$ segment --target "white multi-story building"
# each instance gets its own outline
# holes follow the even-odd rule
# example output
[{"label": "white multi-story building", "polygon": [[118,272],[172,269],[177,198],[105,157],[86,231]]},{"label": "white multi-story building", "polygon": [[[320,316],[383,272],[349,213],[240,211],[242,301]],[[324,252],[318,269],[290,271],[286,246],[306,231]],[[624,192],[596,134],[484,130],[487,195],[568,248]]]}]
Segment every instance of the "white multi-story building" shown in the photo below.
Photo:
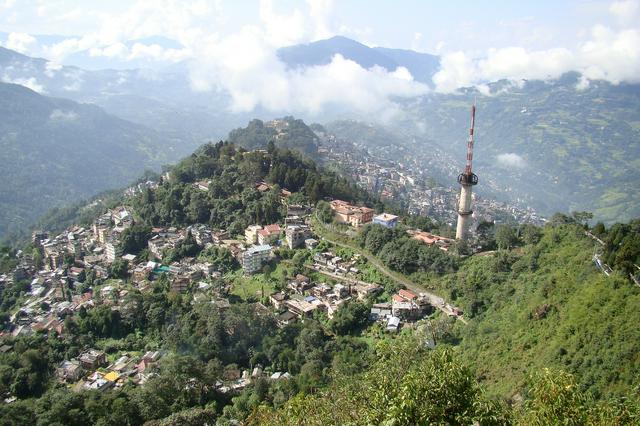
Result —
[{"label": "white multi-story building", "polygon": [[261,269],[264,262],[268,260],[271,252],[271,246],[267,245],[259,245],[257,246],[253,246],[248,249],[243,253],[242,258],[242,264],[245,274],[251,274],[257,272]]}]

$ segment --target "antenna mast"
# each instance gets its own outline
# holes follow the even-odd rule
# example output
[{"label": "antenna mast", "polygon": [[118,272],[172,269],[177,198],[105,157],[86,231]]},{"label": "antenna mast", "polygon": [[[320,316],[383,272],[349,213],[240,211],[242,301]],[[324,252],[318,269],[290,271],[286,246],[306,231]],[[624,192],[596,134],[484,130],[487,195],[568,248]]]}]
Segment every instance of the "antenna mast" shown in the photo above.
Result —
[{"label": "antenna mast", "polygon": [[461,240],[466,240],[468,235],[468,231],[470,223],[470,218],[472,214],[471,206],[472,204],[472,187],[478,183],[478,176],[472,172],[472,166],[474,137],[476,105],[475,100],[471,110],[471,122],[469,132],[469,136],[467,144],[467,150],[466,165],[463,173],[458,176],[458,182],[461,186],[460,196],[458,206],[458,220],[456,232],[456,239]]},{"label": "antenna mast", "polygon": [[467,158],[465,170],[464,175],[472,175],[472,164],[473,152],[474,138],[475,116],[476,109],[475,102],[471,109],[471,123],[469,131],[469,135],[467,149]]}]

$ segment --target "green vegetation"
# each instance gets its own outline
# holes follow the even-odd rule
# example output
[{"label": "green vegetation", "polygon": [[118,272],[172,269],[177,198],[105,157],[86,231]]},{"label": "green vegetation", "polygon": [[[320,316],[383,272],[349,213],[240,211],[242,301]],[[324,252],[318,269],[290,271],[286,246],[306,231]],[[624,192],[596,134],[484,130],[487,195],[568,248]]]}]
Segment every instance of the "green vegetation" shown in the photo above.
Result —
[{"label": "green vegetation", "polygon": [[411,274],[417,272],[427,272],[441,275],[447,272],[455,271],[458,265],[455,258],[445,253],[436,247],[430,247],[407,236],[405,226],[400,226],[393,229],[389,229],[382,226],[369,224],[363,227],[358,236],[360,246],[377,256],[390,268],[404,274]]},{"label": "green vegetation", "polygon": [[[464,310],[466,316],[472,318],[468,326],[456,327],[461,358],[474,367],[491,393],[511,398],[524,384],[527,376],[546,367],[561,369],[573,374],[580,389],[598,397],[628,395],[638,383],[640,365],[635,347],[640,335],[636,325],[640,319],[636,307],[640,300],[640,290],[621,272],[606,278],[592,263],[591,258],[597,243],[584,235],[584,228],[572,223],[545,227],[539,241],[510,251],[502,249],[493,256],[475,257],[466,260],[458,271],[439,280],[429,279],[429,284]],[[613,267],[624,268],[623,263]]]},{"label": "green vegetation", "polygon": [[[638,222],[588,228],[589,213],[553,216],[546,227],[481,224],[481,245],[498,249],[492,254],[459,258],[412,240],[406,233],[407,226],[431,231],[437,225],[428,220],[409,217],[395,230],[369,224],[357,232],[339,234],[323,198],[332,197],[374,205],[375,201],[341,176],[323,170],[299,154],[270,145],[266,152],[251,152],[223,142],[205,145],[174,167],[156,190],[146,190],[129,201],[137,224],[123,233],[122,248],[143,258],[151,226],[181,226],[202,223],[240,235],[248,224],[280,222],[284,213],[284,187],[294,193],[291,197],[318,205],[313,227],[325,237],[316,250],[329,250],[348,259],[360,252],[359,277],[382,283],[390,293],[403,282],[427,288],[463,309],[468,324],[443,317],[440,311],[412,326],[407,324],[398,336],[384,333],[384,325],[369,323],[371,300],[344,302],[330,320],[325,312],[284,327],[263,305],[271,292],[281,290],[309,262],[313,251],[277,248],[275,260],[265,266],[261,275],[243,276],[230,250],[216,246],[202,250],[191,233],[165,256],[168,262],[190,256],[209,262],[225,274],[197,294],[172,292],[165,273],[142,292],[128,282],[126,260],[116,260],[108,269],[113,278],[104,282],[88,272],[84,284],[63,287],[65,298],[92,286],[98,306],[65,315],[63,335],[38,333],[3,340],[11,349],[0,354],[0,394],[17,396],[16,402],[0,405],[0,424],[104,424],[236,424],[473,424],[622,424],[640,422],[640,402],[636,396],[640,366],[637,354],[640,290],[628,279],[638,261]],[[62,360],[74,358],[89,347],[104,350],[111,362],[122,354],[162,350],[157,372],[143,387],[126,380],[122,388],[99,391],[73,390],[57,382],[53,373]],[[5,287],[0,300],[2,326],[29,286],[28,282],[18,281]],[[252,372],[258,365],[266,373],[236,392],[223,391],[219,383],[234,384],[243,371]],[[123,286],[128,292],[114,310],[100,290],[103,285]],[[595,249],[615,271],[608,278],[591,263]],[[8,272],[15,262],[14,251],[1,250],[2,269]],[[275,372],[289,374],[283,379],[267,379]],[[604,246],[586,234],[587,230],[604,241]],[[438,345],[430,350],[425,336]]]},{"label": "green vegetation", "polygon": [[61,206],[93,195],[104,190],[124,185],[135,179],[147,168],[156,168],[178,155],[184,155],[192,147],[179,144],[145,127],[128,122],[107,114],[96,106],[80,104],[71,101],[42,96],[22,86],[0,83],[0,160],[4,166],[0,169],[0,178],[3,183],[0,189],[0,238],[23,230],[27,225],[31,225],[48,209]]},{"label": "green vegetation", "polygon": [[[327,196],[333,196],[351,201],[369,201],[368,195],[344,178],[320,168],[300,154],[274,147],[270,152],[245,151],[232,144],[219,142],[202,146],[194,154],[177,164],[171,171],[171,180],[165,180],[155,192],[147,189],[132,201],[137,218],[143,223],[152,226],[164,225],[182,226],[197,223],[204,223],[216,228],[228,229],[232,235],[242,234],[249,224],[267,224],[277,222],[283,218],[284,206],[281,200],[281,188],[294,193],[301,193],[313,203]],[[208,191],[194,187],[193,182],[208,180]],[[256,187],[263,180],[272,186],[261,193]]]},{"label": "green vegetation", "polygon": [[263,405],[249,417],[249,424],[264,425],[297,425],[389,424],[398,425],[446,424],[520,425],[571,424],[586,424],[601,425],[633,423],[639,421],[640,407],[637,395],[630,400],[612,400],[605,404],[595,402],[576,387],[571,375],[545,370],[533,376],[527,386],[527,400],[523,406],[514,408],[490,399],[474,379],[472,374],[449,349],[430,352],[418,339],[407,337],[392,341],[382,341],[370,355],[370,367],[360,374],[337,374],[330,386],[317,394],[294,397],[278,410]]},{"label": "green vegetation", "polygon": [[227,140],[231,143],[249,150],[260,149],[267,149],[271,143],[274,147],[296,150],[311,157],[317,157],[317,148],[318,138],[312,130],[301,120],[289,116],[278,120],[278,129],[266,126],[261,120],[255,119],[249,122],[247,128],[239,128],[230,132]]}]

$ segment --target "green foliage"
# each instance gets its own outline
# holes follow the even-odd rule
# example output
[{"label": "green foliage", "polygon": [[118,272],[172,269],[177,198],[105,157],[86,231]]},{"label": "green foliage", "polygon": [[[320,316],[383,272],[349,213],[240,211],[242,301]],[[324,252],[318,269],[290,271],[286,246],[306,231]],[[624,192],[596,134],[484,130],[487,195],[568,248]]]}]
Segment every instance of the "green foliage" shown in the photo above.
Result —
[{"label": "green foliage", "polygon": [[514,227],[508,224],[503,224],[496,227],[495,233],[495,237],[498,248],[503,249],[509,249],[517,243],[517,236]]},{"label": "green foliage", "polygon": [[329,325],[330,329],[336,334],[339,335],[354,334],[362,330],[367,324],[370,307],[366,304],[361,303],[357,301],[348,301],[339,308],[332,319]]},{"label": "green foliage", "polygon": [[186,257],[193,257],[197,256],[200,252],[202,248],[198,245],[195,239],[192,234],[188,231],[186,238],[179,243],[177,245],[174,249],[169,250],[163,258],[164,262],[169,263],[175,262],[180,260]]},{"label": "green foliage", "polygon": [[[311,161],[291,151],[275,148],[269,153],[238,150],[233,144],[219,142],[203,146],[172,169],[172,180],[164,182],[156,191],[146,190],[133,201],[134,209],[138,217],[147,225],[182,226],[198,223],[206,223],[215,228],[227,229],[233,234],[241,234],[248,225],[258,223],[262,225],[281,221],[286,210],[280,199],[280,188],[299,193],[314,203],[330,195],[348,200],[368,201],[368,195],[343,177],[319,168]],[[255,189],[256,183],[267,180],[272,186],[271,190],[260,192]],[[207,192],[193,186],[193,182],[204,179],[210,180]]]},{"label": "green foliage", "polygon": [[300,396],[293,398],[277,411],[263,406],[249,418],[249,424],[281,425],[302,423],[310,425],[341,424],[386,424],[405,425],[428,424],[470,424],[477,421],[481,424],[499,424],[508,420],[503,407],[486,399],[477,385],[470,371],[461,365],[450,351],[428,352],[420,342],[408,338],[392,342],[384,341],[379,344],[372,358],[371,367],[363,373],[338,375],[327,389],[312,396]]},{"label": "green foliage", "polygon": [[627,224],[623,224],[617,223],[611,226],[604,237],[605,244],[604,251],[604,256],[605,262],[615,269],[622,271],[626,277],[629,274],[640,274],[640,219],[636,219]]},{"label": "green foliage", "polygon": [[574,375],[579,388],[598,397],[629,394],[637,382],[640,368],[633,342],[640,340],[640,332],[635,325],[640,319],[636,306],[640,301],[640,290],[627,279],[619,276],[606,277],[594,267],[591,258],[596,243],[585,235],[581,225],[569,224],[545,228],[539,242],[515,251],[498,252],[495,256],[473,257],[465,261],[458,273],[430,283],[449,296],[472,320],[468,325],[457,329],[462,357],[477,369],[478,376],[483,377],[489,391],[507,397],[523,385],[528,374],[546,367],[564,370]]},{"label": "green foliage", "polygon": [[5,246],[0,246],[0,273],[5,274],[10,272],[14,269],[17,264],[17,260],[15,256],[15,251],[9,247]]},{"label": "green foliage", "polygon": [[[249,122],[247,128],[239,128],[229,132],[228,141],[242,147],[250,150],[257,149],[274,149],[275,147],[296,150],[313,157],[317,155],[317,148],[318,138],[312,130],[301,120],[290,117],[285,117],[281,120],[286,124],[280,132],[274,128],[265,126],[261,120],[255,119]],[[271,148],[268,147],[271,142]]]},{"label": "green foliage", "polygon": [[576,425],[612,425],[637,424],[640,420],[640,400],[637,394],[633,396],[628,400],[620,400],[612,399],[607,401],[595,402],[591,396],[579,390],[573,376],[565,372],[546,368],[531,375],[527,392],[527,398],[524,405],[518,414],[518,424],[527,425],[567,424]]},{"label": "green foliage", "polygon": [[323,200],[319,200],[316,206],[316,213],[318,218],[324,223],[330,223],[332,220],[333,214],[329,203]]},{"label": "green foliage", "polygon": [[428,232],[435,230],[438,226],[433,220],[426,216],[416,215],[408,215],[402,219],[403,224],[407,227],[417,229]]},{"label": "green foliage", "polygon": [[84,318],[79,317],[77,321],[78,331],[81,334],[90,334],[99,337],[110,337],[117,338],[124,337],[127,333],[126,327],[118,310],[112,310],[108,305],[99,305],[96,308],[89,310]]},{"label": "green foliage", "polygon": [[125,279],[128,275],[128,269],[129,265],[128,261],[121,258],[117,258],[110,264],[108,268],[108,272],[111,277]]},{"label": "green foliage", "polygon": [[199,260],[211,263],[214,267],[217,270],[224,274],[238,269],[240,265],[229,249],[222,247],[212,246],[202,251],[198,256]]},{"label": "green foliage", "polygon": [[149,239],[151,235],[151,228],[148,226],[139,224],[135,224],[123,231],[120,239],[120,243],[123,253],[136,255],[146,248]]},{"label": "green foliage", "polygon": [[457,267],[456,259],[435,247],[430,247],[406,236],[404,226],[391,229],[375,224],[370,224],[363,227],[357,238],[359,245],[381,259],[385,265],[394,270],[406,274],[411,274],[417,272],[426,272],[440,274],[454,271]]}]

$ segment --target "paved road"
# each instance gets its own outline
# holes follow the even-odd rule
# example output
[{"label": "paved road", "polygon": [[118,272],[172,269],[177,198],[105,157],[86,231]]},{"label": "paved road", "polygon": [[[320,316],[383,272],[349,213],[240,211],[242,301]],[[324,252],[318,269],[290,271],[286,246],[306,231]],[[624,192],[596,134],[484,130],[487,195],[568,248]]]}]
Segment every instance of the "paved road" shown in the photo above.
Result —
[{"label": "paved road", "polygon": [[381,272],[389,278],[417,294],[421,294],[427,297],[432,305],[446,314],[455,317],[465,324],[469,324],[463,317],[454,314],[454,310],[456,307],[449,304],[442,298],[434,294],[427,291],[422,287],[407,279],[407,278],[395,273],[382,264],[379,260],[370,254],[362,251],[360,248],[352,245],[330,239],[318,232],[315,233],[320,236],[325,240],[332,244],[355,251],[365,258]]},{"label": "paved road", "polygon": [[305,265],[306,268],[327,276],[334,279],[350,283],[362,285],[366,286],[367,285],[371,285],[371,283],[359,280],[349,276],[339,275],[311,265]]}]

